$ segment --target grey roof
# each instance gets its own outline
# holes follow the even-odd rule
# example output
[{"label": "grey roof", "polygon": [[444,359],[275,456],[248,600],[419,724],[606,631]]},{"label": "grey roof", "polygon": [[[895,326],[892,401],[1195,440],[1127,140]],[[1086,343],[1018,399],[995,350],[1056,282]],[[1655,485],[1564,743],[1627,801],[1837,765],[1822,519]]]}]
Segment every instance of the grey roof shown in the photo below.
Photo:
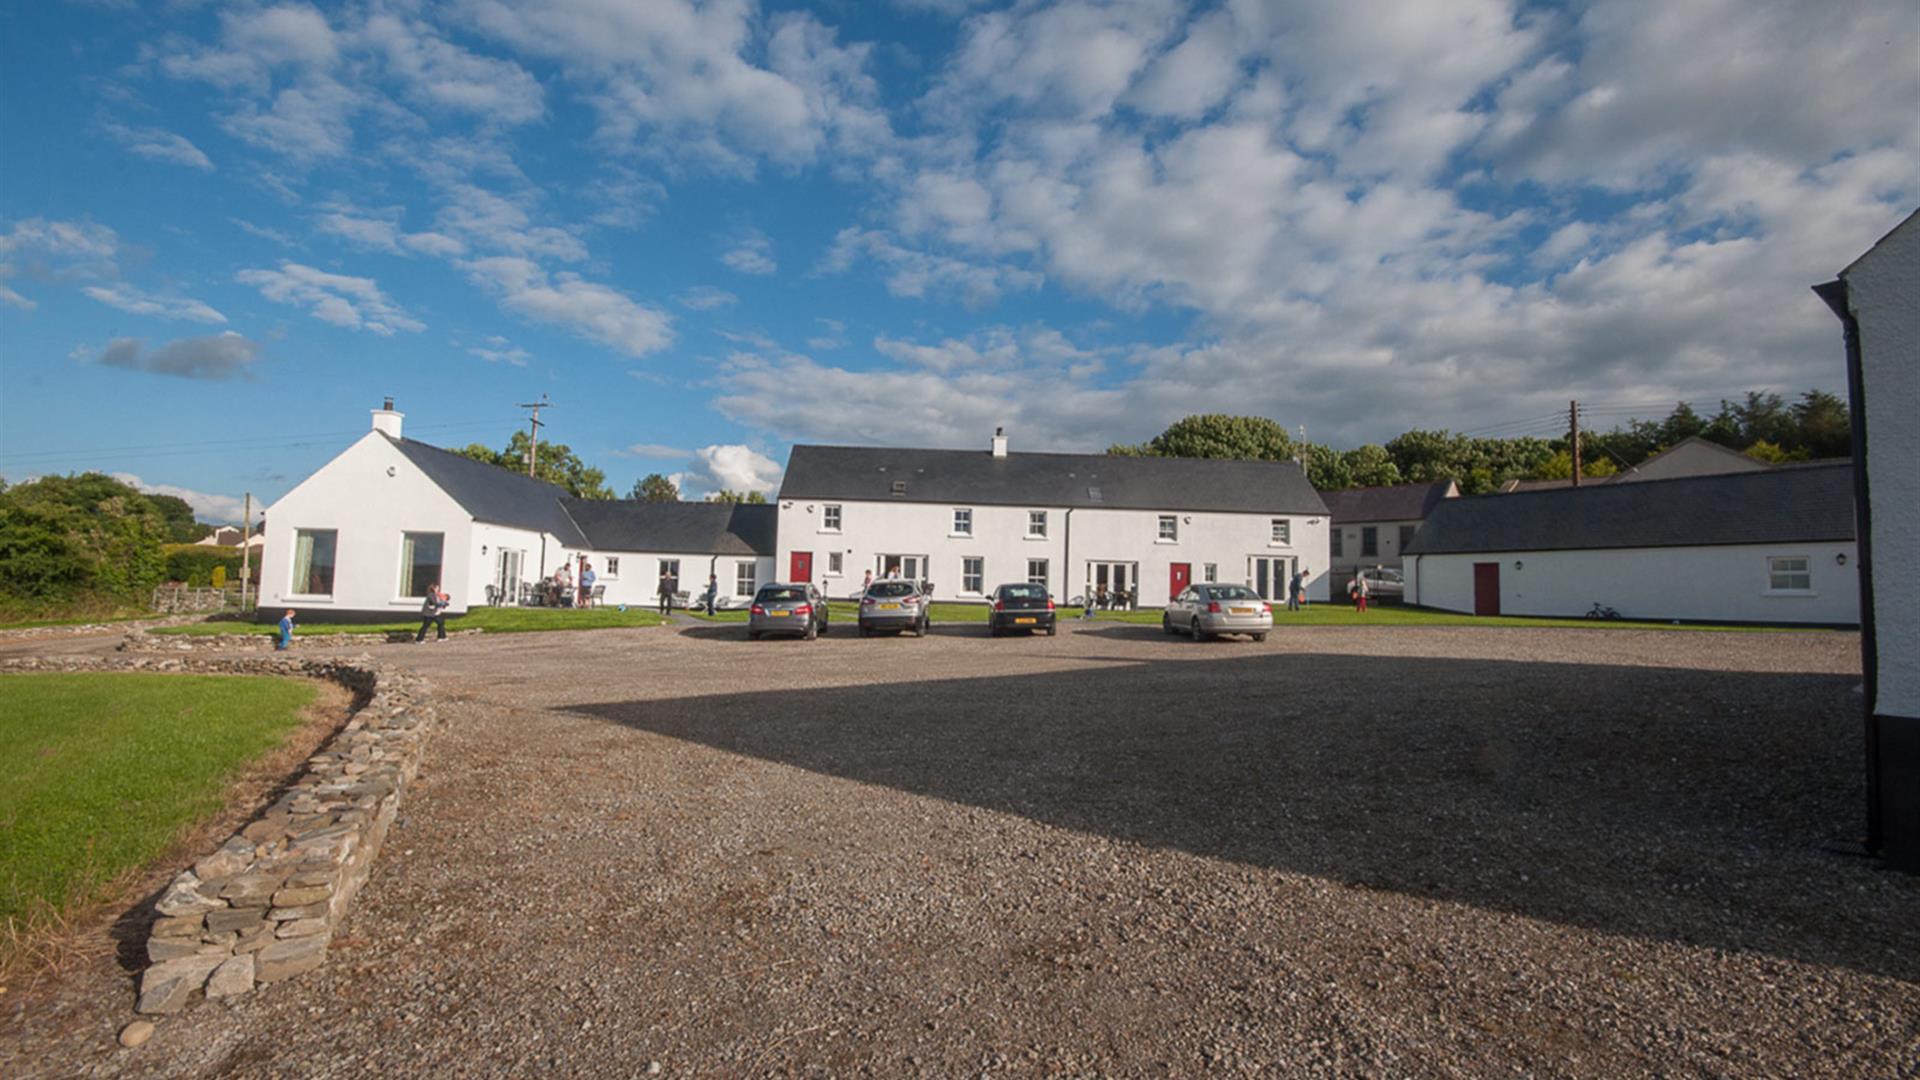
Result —
[{"label": "grey roof", "polygon": [[560,502],[569,494],[563,488],[524,476],[517,472],[410,439],[389,439],[396,448],[478,521],[545,531],[571,546],[587,546],[586,539]]},{"label": "grey roof", "polygon": [[1424,520],[1438,502],[1447,497],[1454,484],[1450,479],[1429,483],[1355,488],[1321,492],[1331,515],[1332,522],[1338,524],[1357,522]]},{"label": "grey roof", "polygon": [[730,555],[774,555],[776,550],[777,508],[772,504],[756,505],[691,502],[645,502],[567,498],[563,504],[595,550],[614,552],[651,552]]},{"label": "grey roof", "polygon": [[795,445],[791,450],[780,499],[831,499],[1080,508],[1085,507],[1233,512],[1325,514],[1327,507],[1295,462],[1279,462],[1014,452],[998,459],[988,451],[971,451]]},{"label": "grey roof", "polygon": [[1854,539],[1853,477],[1849,465],[1820,466],[1449,499],[1436,506],[1404,553],[1416,555],[1455,553],[1698,546],[1836,541]]}]

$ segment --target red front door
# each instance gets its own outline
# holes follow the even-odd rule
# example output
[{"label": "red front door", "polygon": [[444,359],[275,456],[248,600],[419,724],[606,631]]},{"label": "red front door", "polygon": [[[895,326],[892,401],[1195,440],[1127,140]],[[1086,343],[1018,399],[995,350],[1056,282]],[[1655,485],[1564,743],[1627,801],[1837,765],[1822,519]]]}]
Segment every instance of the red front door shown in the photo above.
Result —
[{"label": "red front door", "polygon": [[1473,564],[1474,596],[1474,614],[1478,616],[1497,616],[1501,614],[1500,595],[1499,564],[1494,562]]},{"label": "red front door", "polygon": [[1184,563],[1172,563],[1170,567],[1169,590],[1169,599],[1176,597],[1191,583],[1191,571],[1190,564]]},{"label": "red front door", "polygon": [[811,581],[811,552],[799,551],[793,551],[790,556],[791,582],[802,583]]}]

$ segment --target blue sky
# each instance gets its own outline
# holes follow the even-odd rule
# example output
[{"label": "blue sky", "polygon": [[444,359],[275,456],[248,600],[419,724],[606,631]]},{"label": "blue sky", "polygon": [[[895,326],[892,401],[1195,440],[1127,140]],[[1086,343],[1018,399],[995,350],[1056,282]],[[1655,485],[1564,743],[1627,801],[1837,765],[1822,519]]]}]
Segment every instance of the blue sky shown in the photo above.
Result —
[{"label": "blue sky", "polygon": [[1417,426],[1547,431],[1569,397],[1614,409],[1842,384],[1837,325],[1810,292],[1920,204],[1920,31],[1904,3],[1615,2],[1580,5],[1370,0],[1338,5],[1138,2],[821,4],[589,0],[382,0],[336,5],[95,1],[0,8],[0,476],[103,468],[227,519],[244,490],[271,501],[356,436],[383,394],[396,397],[412,435],[439,444],[504,443],[527,400],[550,394],[549,434],[604,468],[620,491],[651,470],[679,476],[688,490],[773,486],[793,441],[975,446],[1006,424],[1017,448],[1099,450],[1203,410],[1260,413],[1344,447]]}]

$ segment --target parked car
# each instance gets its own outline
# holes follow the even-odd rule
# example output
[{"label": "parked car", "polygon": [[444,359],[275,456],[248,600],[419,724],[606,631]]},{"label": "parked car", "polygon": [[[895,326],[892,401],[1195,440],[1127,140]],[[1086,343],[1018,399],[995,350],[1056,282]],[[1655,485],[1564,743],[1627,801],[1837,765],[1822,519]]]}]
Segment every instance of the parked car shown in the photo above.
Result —
[{"label": "parked car", "polygon": [[875,581],[861,596],[857,620],[861,636],[868,636],[881,631],[901,632],[911,630],[919,636],[926,636],[929,626],[929,599],[914,582],[896,580]]},{"label": "parked car", "polygon": [[1056,605],[1043,586],[1027,583],[999,585],[992,593],[992,609],[989,616],[990,635],[996,637],[1016,631],[1044,632],[1051,637],[1057,633]]},{"label": "parked car", "polygon": [[1356,576],[1366,580],[1371,596],[1380,600],[1399,599],[1404,596],[1404,578],[1401,570],[1377,568],[1363,569]]},{"label": "parked car", "polygon": [[1264,641],[1271,629],[1273,620],[1270,606],[1251,589],[1243,585],[1200,584],[1190,586],[1176,596],[1163,612],[1163,629],[1167,634],[1188,633],[1198,643],[1226,633],[1250,635],[1255,641]]},{"label": "parked car", "polygon": [[760,588],[754,597],[749,611],[748,640],[757,640],[768,635],[792,635],[811,640],[829,631],[829,612],[827,598],[811,584],[771,583]]}]

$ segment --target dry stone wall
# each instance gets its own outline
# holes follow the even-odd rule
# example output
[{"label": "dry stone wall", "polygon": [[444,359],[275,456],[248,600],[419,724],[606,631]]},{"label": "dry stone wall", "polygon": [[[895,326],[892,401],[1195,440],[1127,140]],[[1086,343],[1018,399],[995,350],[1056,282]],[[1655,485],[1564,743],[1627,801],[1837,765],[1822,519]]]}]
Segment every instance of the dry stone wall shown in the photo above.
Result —
[{"label": "dry stone wall", "polygon": [[[274,652],[275,636],[263,629],[247,633],[200,635],[153,635],[142,629],[128,632],[119,646],[121,652],[184,654],[203,651],[239,651]],[[319,647],[336,648],[365,647],[375,643],[413,640],[411,631],[352,633],[317,633],[297,632],[293,644],[294,649]],[[479,629],[449,630],[449,637],[478,635],[485,632]]]},{"label": "dry stone wall", "polygon": [[156,902],[136,1008],[143,1013],[177,1013],[198,996],[229,997],[319,967],[356,891],[363,884],[421,762],[425,735],[434,715],[425,680],[376,666],[368,657],[311,660],[274,657],[28,659],[0,662],[0,671],[97,670],[298,676],[327,679],[350,688],[360,705],[343,728],[306,762],[305,768],[259,816],[175,877]]}]

